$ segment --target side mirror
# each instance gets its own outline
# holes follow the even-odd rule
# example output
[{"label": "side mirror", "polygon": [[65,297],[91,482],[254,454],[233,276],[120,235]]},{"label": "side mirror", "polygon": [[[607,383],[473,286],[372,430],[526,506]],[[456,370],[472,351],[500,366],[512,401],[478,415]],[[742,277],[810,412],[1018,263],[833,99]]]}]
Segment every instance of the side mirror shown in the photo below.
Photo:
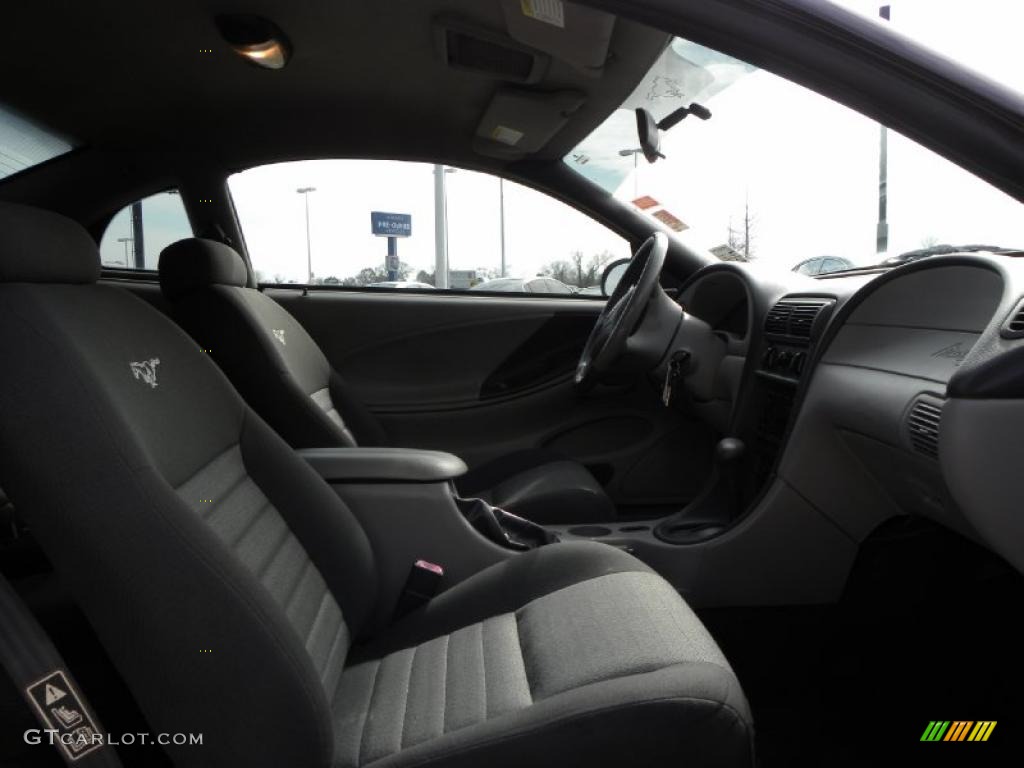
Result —
[{"label": "side mirror", "polygon": [[665,157],[660,150],[660,129],[652,114],[645,108],[635,109],[639,144],[646,159],[649,163],[654,163],[657,159]]},{"label": "side mirror", "polygon": [[601,294],[606,298],[611,296],[625,273],[631,261],[630,259],[620,259],[609,264],[603,271],[600,284]]}]

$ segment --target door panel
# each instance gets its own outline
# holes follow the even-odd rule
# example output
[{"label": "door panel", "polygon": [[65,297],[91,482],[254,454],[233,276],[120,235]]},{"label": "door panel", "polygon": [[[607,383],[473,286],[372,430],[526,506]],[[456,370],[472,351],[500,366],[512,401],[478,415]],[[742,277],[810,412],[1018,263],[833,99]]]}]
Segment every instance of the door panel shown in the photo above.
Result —
[{"label": "door panel", "polygon": [[482,296],[270,289],[266,291],[306,327],[334,366],[381,421],[393,444],[450,451],[463,457],[471,466],[517,449],[548,446],[589,466],[621,507],[676,506],[693,497],[708,474],[713,437],[704,426],[663,408],[656,388],[644,379],[622,390],[600,389],[581,398],[572,385],[573,368],[602,304],[578,299],[500,298]]},{"label": "door panel", "polygon": [[266,294],[278,301],[306,327],[335,367],[374,411],[388,413],[479,406],[485,389],[489,399],[501,394],[494,389],[513,380],[520,394],[570,378],[573,369],[563,369],[560,376],[552,377],[544,369],[531,371],[529,376],[517,375],[524,349],[538,338],[551,344],[551,325],[572,334],[558,339],[566,358],[575,362],[602,305],[596,302],[412,294],[356,292],[303,292],[298,290],[268,289]]}]

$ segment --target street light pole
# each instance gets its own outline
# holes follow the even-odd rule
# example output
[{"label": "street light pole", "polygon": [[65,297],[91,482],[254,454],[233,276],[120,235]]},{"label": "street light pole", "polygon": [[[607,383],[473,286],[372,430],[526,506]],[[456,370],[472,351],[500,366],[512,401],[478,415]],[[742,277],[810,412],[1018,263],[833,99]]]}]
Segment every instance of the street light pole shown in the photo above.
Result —
[{"label": "street light pole", "polygon": [[313,280],[313,275],[311,259],[310,219],[309,212],[309,193],[316,191],[316,187],[304,187],[296,189],[296,192],[304,196],[305,206],[306,235],[307,245],[307,284],[312,284]]},{"label": "street light pole", "polygon": [[639,197],[638,190],[638,151],[633,151],[634,169],[634,200]]},{"label": "street light pole", "polygon": [[638,156],[643,150],[640,148],[633,148],[629,149],[623,149],[619,151],[619,156],[626,157],[632,155],[633,157],[634,171],[634,200],[639,197],[638,188]]},{"label": "street light pole", "polygon": [[[887,218],[888,150],[887,131],[886,125],[880,125],[880,148],[879,163],[878,220],[876,232],[876,253],[881,254],[888,251],[889,229]],[[891,5],[880,6],[879,15],[884,21],[891,21]]]},{"label": "street light pole", "polygon": [[449,287],[448,274],[447,215],[446,200],[446,174],[454,173],[456,169],[447,168],[440,164],[434,164],[435,239],[435,288],[444,289]]},{"label": "street light pole", "polygon": [[135,201],[131,206],[132,245],[134,256],[134,267],[137,269],[145,269],[144,234],[143,213],[141,201]]},{"label": "street light pole", "polygon": [[506,277],[506,239],[505,222],[504,199],[504,186],[503,188],[504,179],[499,176],[500,219],[500,233],[501,255],[501,266],[500,277]]},{"label": "street light pole", "polygon": [[129,259],[128,244],[133,242],[133,238],[129,237],[124,237],[122,238],[118,238],[117,242],[124,243],[125,259],[124,263],[126,267],[130,267]]}]

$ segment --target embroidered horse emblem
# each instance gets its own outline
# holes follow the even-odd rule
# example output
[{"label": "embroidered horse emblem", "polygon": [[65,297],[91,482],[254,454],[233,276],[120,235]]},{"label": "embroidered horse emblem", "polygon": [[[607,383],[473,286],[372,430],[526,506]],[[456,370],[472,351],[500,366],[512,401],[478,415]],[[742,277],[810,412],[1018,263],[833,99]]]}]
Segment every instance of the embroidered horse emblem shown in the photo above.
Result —
[{"label": "embroidered horse emblem", "polygon": [[157,388],[157,384],[156,367],[161,363],[157,357],[139,362],[130,362],[129,364],[132,374],[136,380],[140,380],[147,384],[152,388]]}]

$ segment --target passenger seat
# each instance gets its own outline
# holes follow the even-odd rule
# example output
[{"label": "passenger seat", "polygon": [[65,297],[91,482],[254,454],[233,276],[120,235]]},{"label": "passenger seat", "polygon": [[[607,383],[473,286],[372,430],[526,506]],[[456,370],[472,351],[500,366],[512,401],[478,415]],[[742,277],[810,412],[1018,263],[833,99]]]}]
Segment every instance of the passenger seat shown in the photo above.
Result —
[{"label": "passenger seat", "polygon": [[[387,437],[381,425],[338,374],[303,326],[278,303],[249,286],[246,264],[234,249],[211,239],[191,238],[170,245],[160,254],[159,267],[161,290],[172,306],[173,317],[224,370],[243,396],[292,446],[298,448],[387,445]],[[488,503],[541,524],[603,522],[616,516],[614,505],[591,473],[580,464],[542,449],[517,451],[472,469],[455,483],[461,496],[482,498]]]},{"label": "passenger seat", "polygon": [[202,745],[171,743],[166,750],[178,768],[420,768],[616,766],[750,767],[754,762],[750,710],[732,669],[699,620],[669,584],[632,556],[595,542],[551,544],[504,560],[460,582],[379,634],[367,628],[383,592],[374,563],[388,556],[388,541],[372,541],[345,503],[241,398],[212,361],[166,317],[123,289],[95,284],[100,272],[97,245],[83,228],[61,216],[22,206],[0,203],[0,361],[0,483],[34,532],[130,688],[154,733],[202,733]]}]

